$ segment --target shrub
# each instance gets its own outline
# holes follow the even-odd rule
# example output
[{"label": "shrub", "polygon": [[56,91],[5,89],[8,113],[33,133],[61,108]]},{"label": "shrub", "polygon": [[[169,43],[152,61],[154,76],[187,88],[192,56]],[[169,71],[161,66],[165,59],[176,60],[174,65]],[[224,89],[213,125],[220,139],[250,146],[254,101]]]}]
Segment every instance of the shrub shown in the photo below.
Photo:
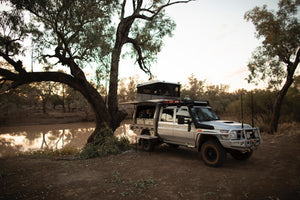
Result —
[{"label": "shrub", "polygon": [[104,126],[95,137],[94,141],[91,143],[86,144],[80,154],[80,157],[85,159],[90,158],[106,156],[116,154],[118,154],[129,149],[130,149],[129,142],[128,138],[123,137],[119,139],[115,137],[112,130],[106,125],[104,125]]}]

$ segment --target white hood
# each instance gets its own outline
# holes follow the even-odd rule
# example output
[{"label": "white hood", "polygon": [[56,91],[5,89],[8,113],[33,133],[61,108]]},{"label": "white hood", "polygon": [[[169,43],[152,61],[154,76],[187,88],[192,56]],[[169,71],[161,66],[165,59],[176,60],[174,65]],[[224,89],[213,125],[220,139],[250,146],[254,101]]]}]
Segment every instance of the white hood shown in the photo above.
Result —
[{"label": "white hood", "polygon": [[[230,129],[238,130],[242,129],[242,124],[238,122],[231,121],[225,120],[217,120],[213,121],[205,121],[200,123],[202,124],[209,125],[214,127],[214,129],[221,130],[232,130]],[[243,124],[243,126],[245,129],[252,128],[251,126],[247,124]]]}]

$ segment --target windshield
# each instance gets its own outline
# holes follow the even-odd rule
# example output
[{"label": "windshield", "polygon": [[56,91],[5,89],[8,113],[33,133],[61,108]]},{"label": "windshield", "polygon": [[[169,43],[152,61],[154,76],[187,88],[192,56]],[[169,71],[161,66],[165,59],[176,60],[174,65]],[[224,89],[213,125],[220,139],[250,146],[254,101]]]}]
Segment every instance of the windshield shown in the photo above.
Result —
[{"label": "windshield", "polygon": [[217,120],[220,118],[213,112],[215,111],[212,111],[210,107],[191,107],[191,112],[193,116],[196,119],[194,120],[201,121],[208,121]]}]

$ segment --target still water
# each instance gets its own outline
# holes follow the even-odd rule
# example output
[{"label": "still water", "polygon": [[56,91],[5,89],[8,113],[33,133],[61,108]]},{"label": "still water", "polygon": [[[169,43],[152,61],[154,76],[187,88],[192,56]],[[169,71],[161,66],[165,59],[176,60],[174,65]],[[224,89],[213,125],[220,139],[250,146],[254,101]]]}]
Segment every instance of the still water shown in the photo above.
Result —
[{"label": "still water", "polygon": [[[85,145],[87,140],[90,135],[94,130],[95,124],[93,123],[88,122],[84,123],[57,124],[53,125],[34,125],[28,126],[6,127],[0,127],[0,157],[11,155],[13,155],[19,152],[32,151],[50,149],[54,150],[64,148],[62,147],[67,147],[79,149]],[[124,124],[117,129],[115,133],[116,136],[123,136],[128,137],[130,141],[134,141],[134,134],[129,128],[129,124]]]}]

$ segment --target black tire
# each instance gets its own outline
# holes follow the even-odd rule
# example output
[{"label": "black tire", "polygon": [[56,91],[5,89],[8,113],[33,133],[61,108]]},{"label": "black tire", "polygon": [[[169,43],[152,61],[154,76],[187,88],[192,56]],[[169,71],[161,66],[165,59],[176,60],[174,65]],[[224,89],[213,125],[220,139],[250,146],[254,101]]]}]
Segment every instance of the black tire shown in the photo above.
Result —
[{"label": "black tire", "polygon": [[237,160],[246,160],[250,158],[252,156],[253,150],[248,151],[244,153],[240,151],[236,150],[231,150],[230,152],[231,156]]},{"label": "black tire", "polygon": [[149,152],[153,151],[154,147],[154,145],[151,139],[142,139],[142,147],[144,151],[148,151]]},{"label": "black tire", "polygon": [[226,152],[224,148],[216,141],[212,140],[208,140],[203,144],[201,148],[201,152],[202,158],[205,164],[209,166],[216,167],[220,167],[226,159]]}]

